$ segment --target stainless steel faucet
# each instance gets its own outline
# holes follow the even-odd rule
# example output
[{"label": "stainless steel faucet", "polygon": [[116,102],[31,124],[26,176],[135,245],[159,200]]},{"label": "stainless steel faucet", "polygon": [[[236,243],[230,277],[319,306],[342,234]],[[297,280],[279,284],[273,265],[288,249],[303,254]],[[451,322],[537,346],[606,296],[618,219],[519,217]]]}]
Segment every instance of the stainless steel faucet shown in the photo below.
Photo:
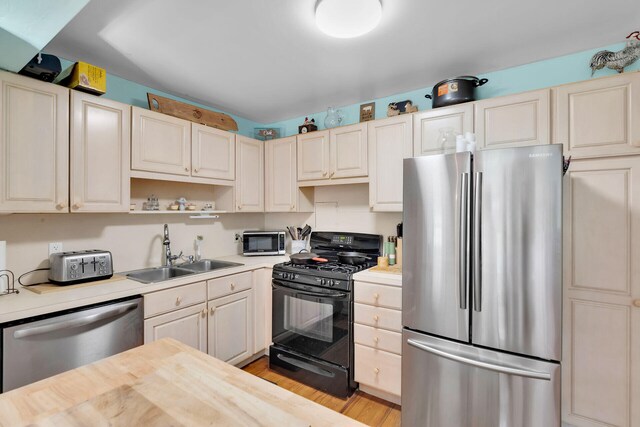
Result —
[{"label": "stainless steel faucet", "polygon": [[171,250],[170,244],[171,244],[169,237],[169,231],[168,224],[164,224],[164,237],[162,242],[164,253],[164,259],[163,266],[172,266],[174,261],[182,256],[182,252],[178,255],[172,255]]}]

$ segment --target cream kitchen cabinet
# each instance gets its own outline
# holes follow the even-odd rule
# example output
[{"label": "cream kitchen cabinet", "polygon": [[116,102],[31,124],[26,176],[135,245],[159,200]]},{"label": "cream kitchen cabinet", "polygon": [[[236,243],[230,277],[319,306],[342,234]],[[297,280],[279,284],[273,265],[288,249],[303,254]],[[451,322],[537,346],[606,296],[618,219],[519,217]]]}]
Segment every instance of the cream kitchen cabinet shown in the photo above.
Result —
[{"label": "cream kitchen cabinet", "polygon": [[297,143],[296,136],[265,141],[265,212],[313,212],[313,190],[308,188],[299,188],[297,183],[296,162]]},{"label": "cream kitchen cabinet", "polygon": [[207,351],[207,308],[206,304],[207,294],[206,282],[197,282],[144,295],[144,342],[148,343],[163,338],[170,337],[205,352]]},{"label": "cream kitchen cabinet", "polygon": [[208,326],[208,354],[231,364],[237,364],[254,355],[254,313],[253,288],[216,299],[208,302],[209,317]]},{"label": "cream kitchen cabinet", "polygon": [[329,185],[343,183],[359,183],[368,182],[368,159],[367,122],[358,124],[303,134],[297,136],[298,179],[300,185]]},{"label": "cream kitchen cabinet", "polygon": [[0,157],[2,164],[0,171],[0,212],[31,212],[56,213],[69,212],[69,89],[15,74],[0,71]]},{"label": "cream kitchen cabinet", "polygon": [[132,107],[132,135],[131,168],[139,171],[152,172],[175,175],[190,176],[191,172],[191,122],[156,112],[137,107]]},{"label": "cream kitchen cabinet", "polygon": [[70,207],[72,212],[128,212],[130,196],[130,149],[131,131],[130,124],[131,106],[77,91],[71,91],[70,176]]},{"label": "cream kitchen cabinet", "polygon": [[137,178],[178,181],[194,183],[223,185],[232,186],[235,178],[236,135],[228,132],[137,107],[132,107],[131,176]]},{"label": "cream kitchen cabinet", "polygon": [[631,154],[640,154],[640,72],[632,72],[611,77],[599,78],[553,88],[554,104],[554,142],[564,144],[566,154],[575,158],[613,156]]},{"label": "cream kitchen cabinet", "polygon": [[474,131],[477,138],[477,149],[485,149],[515,147],[544,144],[549,144],[551,140],[551,126],[550,89],[539,90],[483,100],[474,103],[475,112],[474,116],[475,122]]},{"label": "cream kitchen cabinet", "polygon": [[446,151],[455,152],[455,140],[448,147],[443,147],[440,137],[442,130],[450,129],[456,133],[473,132],[473,103],[467,103],[449,107],[442,107],[413,114],[413,152],[414,156],[419,156],[437,154],[441,154]]},{"label": "cream kitchen cabinet", "polygon": [[402,299],[401,276],[384,273],[376,273],[387,277],[382,278],[368,277],[375,273],[364,272],[356,275],[354,286],[354,349],[355,363],[354,372],[355,380],[360,383],[360,389],[366,392],[395,403],[400,403],[401,391],[402,332],[401,317]]},{"label": "cream kitchen cabinet", "polygon": [[385,119],[368,122],[369,168],[369,201],[372,211],[387,211],[402,212],[403,164],[403,159],[412,157],[413,148],[412,127],[412,115],[404,115]]},{"label": "cream kitchen cabinet", "polygon": [[192,175],[204,178],[210,178],[233,181],[235,178],[235,147],[236,135],[222,130],[200,124],[192,123],[192,142],[191,155]]},{"label": "cream kitchen cabinet", "polygon": [[574,160],[565,179],[564,237],[563,380],[563,421],[576,426],[640,426],[640,264],[636,261],[640,250],[640,156]]},{"label": "cream kitchen cabinet", "polygon": [[264,142],[238,135],[236,147],[236,168],[237,174],[235,186],[235,192],[236,208],[237,212],[264,212]]}]

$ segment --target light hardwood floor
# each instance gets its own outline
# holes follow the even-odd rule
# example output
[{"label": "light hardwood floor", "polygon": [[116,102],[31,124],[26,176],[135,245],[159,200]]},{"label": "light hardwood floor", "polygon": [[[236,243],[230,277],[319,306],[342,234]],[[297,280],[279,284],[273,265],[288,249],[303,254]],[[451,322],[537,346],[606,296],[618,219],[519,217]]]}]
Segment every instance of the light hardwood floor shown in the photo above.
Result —
[{"label": "light hardwood floor", "polygon": [[401,421],[400,412],[400,406],[391,403],[357,390],[349,399],[341,399],[328,394],[281,375],[269,369],[268,364],[268,358],[265,356],[244,367],[245,371],[271,382],[290,391],[370,426],[383,427],[400,426]]}]

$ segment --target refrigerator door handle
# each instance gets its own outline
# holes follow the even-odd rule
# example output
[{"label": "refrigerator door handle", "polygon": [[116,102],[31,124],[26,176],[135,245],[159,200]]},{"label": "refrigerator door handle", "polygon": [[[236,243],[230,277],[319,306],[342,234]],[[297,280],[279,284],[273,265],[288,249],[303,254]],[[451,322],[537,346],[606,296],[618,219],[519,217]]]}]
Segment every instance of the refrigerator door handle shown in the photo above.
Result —
[{"label": "refrigerator door handle", "polygon": [[483,176],[482,172],[475,172],[474,177],[473,204],[473,291],[473,307],[475,311],[480,312],[482,308],[482,278],[481,262],[482,258],[481,249],[481,241],[482,237],[481,232],[482,192],[482,182]]},{"label": "refrigerator door handle", "polygon": [[500,373],[528,378],[550,381],[551,379],[551,374],[532,370],[502,365],[485,362],[454,354],[432,347],[426,344],[413,339],[408,339],[407,343],[414,347],[433,354],[453,361],[488,370]]},{"label": "refrigerator door handle", "polygon": [[460,201],[459,224],[459,264],[458,269],[459,283],[459,307],[463,310],[467,309],[468,270],[469,250],[468,239],[469,209],[469,173],[461,173],[459,200]]}]

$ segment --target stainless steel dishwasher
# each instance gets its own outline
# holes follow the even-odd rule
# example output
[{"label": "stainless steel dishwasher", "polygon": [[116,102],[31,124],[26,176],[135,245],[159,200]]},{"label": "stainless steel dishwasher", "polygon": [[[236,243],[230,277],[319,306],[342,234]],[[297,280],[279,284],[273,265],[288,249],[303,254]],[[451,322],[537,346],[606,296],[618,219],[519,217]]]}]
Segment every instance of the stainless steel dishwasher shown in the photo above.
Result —
[{"label": "stainless steel dishwasher", "polygon": [[93,362],[143,344],[143,305],[141,297],[137,296],[133,298],[118,300],[24,320],[2,326],[2,393],[77,367]]}]

